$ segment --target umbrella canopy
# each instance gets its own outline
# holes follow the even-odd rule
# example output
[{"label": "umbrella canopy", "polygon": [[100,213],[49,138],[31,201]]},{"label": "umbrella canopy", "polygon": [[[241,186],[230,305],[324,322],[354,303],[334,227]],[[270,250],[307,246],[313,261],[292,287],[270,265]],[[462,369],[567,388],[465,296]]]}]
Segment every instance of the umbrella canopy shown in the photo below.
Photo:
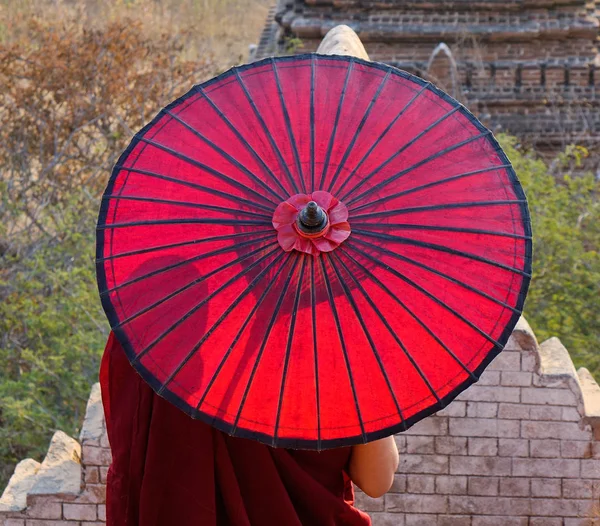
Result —
[{"label": "umbrella canopy", "polygon": [[522,310],[531,275],[531,228],[525,196],[509,161],[490,132],[465,107],[428,82],[393,67],[352,58],[312,55],[268,59],[231,70],[193,89],[163,110],[136,135],[115,166],[102,200],[97,233],[97,275],[103,307],[133,366],[156,392],[189,414],[233,435],[256,439],[273,446],[321,449],[371,441],[403,430],[443,407],[475,381],[504,346]]}]

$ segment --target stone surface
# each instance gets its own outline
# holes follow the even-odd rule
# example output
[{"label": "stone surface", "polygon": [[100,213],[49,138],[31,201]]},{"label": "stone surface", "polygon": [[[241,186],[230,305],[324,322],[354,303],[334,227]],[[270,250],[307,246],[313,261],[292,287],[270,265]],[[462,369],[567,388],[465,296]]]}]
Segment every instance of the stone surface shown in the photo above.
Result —
[{"label": "stone surface", "polygon": [[36,475],[40,468],[40,463],[32,459],[25,459],[18,463],[12,476],[0,499],[0,512],[9,511],[19,511],[25,508],[27,504],[27,495],[34,484]]}]

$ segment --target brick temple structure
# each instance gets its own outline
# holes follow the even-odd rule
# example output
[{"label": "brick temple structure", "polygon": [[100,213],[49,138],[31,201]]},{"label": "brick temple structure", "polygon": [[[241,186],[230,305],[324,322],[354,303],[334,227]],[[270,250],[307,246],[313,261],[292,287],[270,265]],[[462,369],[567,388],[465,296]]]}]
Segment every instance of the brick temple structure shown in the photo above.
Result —
[{"label": "brick temple structure", "polygon": [[447,91],[464,104],[495,132],[511,132],[541,151],[555,152],[574,142],[594,149],[600,142],[600,96],[596,93],[600,82],[600,61],[598,50],[600,0],[280,0],[271,13],[256,53],[256,58],[282,53],[314,52],[326,32],[337,24],[347,24],[357,32],[372,60],[388,63],[430,80]]},{"label": "brick temple structure", "polygon": [[[374,526],[600,526],[600,388],[586,369],[576,370],[567,351],[557,338],[551,338],[539,345],[525,320],[521,318],[504,350],[488,367],[477,384],[470,387],[446,408],[395,437],[400,453],[400,463],[393,487],[385,496],[373,500],[357,490],[355,503],[371,515]],[[61,431],[56,431],[44,462],[27,459],[20,462],[0,500],[0,526],[103,526],[105,522],[105,489],[107,469],[111,459],[110,445],[106,435],[99,383],[92,390],[79,440],[69,437]]]}]

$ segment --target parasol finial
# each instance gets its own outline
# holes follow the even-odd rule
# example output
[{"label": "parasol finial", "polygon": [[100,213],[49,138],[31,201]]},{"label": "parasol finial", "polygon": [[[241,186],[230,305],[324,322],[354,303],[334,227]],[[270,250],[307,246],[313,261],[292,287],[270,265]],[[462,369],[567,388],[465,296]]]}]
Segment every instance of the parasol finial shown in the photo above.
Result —
[{"label": "parasol finial", "polygon": [[297,223],[298,228],[303,232],[311,234],[319,233],[327,227],[328,220],[327,219],[327,215],[319,205],[314,201],[310,201],[300,212],[298,216]]}]

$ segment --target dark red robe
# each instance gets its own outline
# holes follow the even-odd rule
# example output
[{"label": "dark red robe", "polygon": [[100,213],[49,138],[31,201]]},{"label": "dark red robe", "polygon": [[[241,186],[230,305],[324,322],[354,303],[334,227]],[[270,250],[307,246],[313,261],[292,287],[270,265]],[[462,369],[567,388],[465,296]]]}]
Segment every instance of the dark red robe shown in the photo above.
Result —
[{"label": "dark red robe", "polygon": [[102,359],[100,378],[108,435],[114,458],[108,472],[107,495],[107,526],[357,526],[367,526],[372,523],[367,515],[353,507],[354,493],[347,471],[351,448],[345,447],[321,452],[272,448],[252,440],[230,436],[190,417],[156,394],[132,367],[116,337],[111,333]]}]

